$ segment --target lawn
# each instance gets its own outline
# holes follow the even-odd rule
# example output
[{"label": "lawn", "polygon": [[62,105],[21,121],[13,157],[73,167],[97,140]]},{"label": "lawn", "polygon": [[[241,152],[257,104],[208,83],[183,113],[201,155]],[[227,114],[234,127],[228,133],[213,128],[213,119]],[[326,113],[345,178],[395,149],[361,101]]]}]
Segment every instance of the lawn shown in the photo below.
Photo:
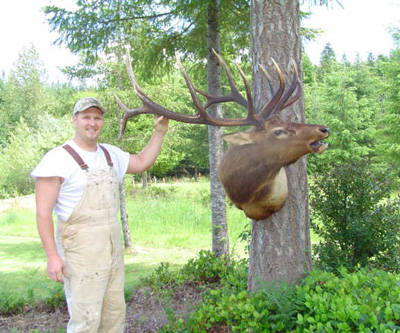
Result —
[{"label": "lawn", "polygon": [[[149,274],[162,262],[167,262],[173,267],[179,267],[197,254],[200,249],[211,249],[211,228],[209,183],[207,181],[195,182],[186,181],[169,184],[162,184],[152,185],[147,189],[143,189],[138,186],[128,186],[127,195],[127,204],[130,228],[133,245],[133,252],[126,252],[125,256],[126,272],[126,292],[128,296],[132,288],[140,283],[141,278]],[[51,299],[56,295],[62,294],[60,285],[48,279],[46,271],[46,258],[36,231],[35,214],[34,209],[22,209],[16,205],[0,213],[0,312],[6,312],[13,308],[17,309],[22,304],[40,304],[58,301]],[[230,247],[232,252],[240,257],[244,255],[245,243],[239,240],[239,236],[245,229],[248,222],[243,213],[228,204],[227,212],[228,218]]]}]

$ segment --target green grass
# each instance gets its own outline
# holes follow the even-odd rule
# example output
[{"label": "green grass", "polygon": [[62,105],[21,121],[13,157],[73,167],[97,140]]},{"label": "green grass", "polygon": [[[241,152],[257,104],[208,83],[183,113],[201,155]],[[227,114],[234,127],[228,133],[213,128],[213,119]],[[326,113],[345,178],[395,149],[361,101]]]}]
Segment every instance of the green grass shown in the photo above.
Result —
[{"label": "green grass", "polygon": [[[200,249],[211,249],[211,222],[209,202],[209,183],[205,181],[196,183],[192,182],[153,185],[147,191],[135,186],[129,189],[127,203],[131,235],[134,248],[132,253],[126,253],[125,257],[126,273],[126,292],[129,296],[132,287],[139,285],[141,278],[147,276],[162,262],[168,262],[172,268],[181,266],[198,253]],[[24,304],[44,304],[56,306],[59,301],[61,286],[48,278],[46,270],[46,258],[37,233],[34,210],[12,208],[0,214],[0,313],[15,309]],[[245,243],[238,241],[238,236],[244,229],[248,221],[242,212],[228,205],[229,236],[230,246],[234,253],[243,256]]]},{"label": "green grass", "polygon": [[[173,248],[180,247],[192,249],[211,248],[211,222],[209,186],[209,182],[181,182],[172,184],[160,184],[147,191],[136,188],[130,191],[133,199],[128,201],[128,206],[130,226],[133,242],[145,246],[159,248]],[[227,213],[229,224],[229,235],[232,248],[237,246],[237,239],[248,221],[242,212],[228,205]]]}]

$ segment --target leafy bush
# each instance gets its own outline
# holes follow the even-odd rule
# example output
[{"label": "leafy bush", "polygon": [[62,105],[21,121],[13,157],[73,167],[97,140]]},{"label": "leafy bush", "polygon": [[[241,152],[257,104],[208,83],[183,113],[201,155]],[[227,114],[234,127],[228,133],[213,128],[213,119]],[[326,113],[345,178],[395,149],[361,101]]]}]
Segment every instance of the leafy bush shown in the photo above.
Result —
[{"label": "leafy bush", "polygon": [[23,312],[24,310],[24,306],[27,304],[28,300],[21,295],[14,294],[10,294],[5,292],[1,292],[0,295],[0,314],[5,315],[9,315]]},{"label": "leafy bush", "polygon": [[342,267],[340,277],[331,273],[317,270],[310,273],[300,285],[295,286],[268,284],[255,293],[249,294],[243,286],[241,290],[231,289],[222,280],[220,287],[211,289],[203,296],[203,301],[187,321],[180,319],[170,323],[163,328],[162,332],[295,332],[397,332],[400,328],[400,284],[398,276],[384,271],[364,269],[352,274]]},{"label": "leafy bush", "polygon": [[49,285],[36,284],[31,286],[23,293],[10,293],[7,291],[0,292],[0,314],[5,315],[9,315],[21,313],[31,310],[32,308],[41,311],[53,311],[58,308],[65,306],[66,302],[64,293],[63,286],[59,284],[52,284],[49,288]]},{"label": "leafy bush", "polygon": [[330,171],[316,177],[311,188],[312,227],[314,231],[322,240],[314,247],[315,259],[320,266],[329,269],[336,269],[342,265],[350,269],[360,266],[372,265],[393,271],[400,271],[400,245],[398,236],[400,231],[400,199],[391,199],[393,181],[389,172],[370,171],[368,160],[359,162],[351,162],[341,165],[334,165]]},{"label": "leafy bush", "polygon": [[189,260],[179,271],[172,271],[169,263],[161,263],[151,275],[143,279],[143,283],[150,286],[154,289],[159,290],[167,287],[171,287],[185,283],[209,284],[219,282],[226,284],[232,289],[241,290],[246,288],[246,282],[247,266],[245,261],[229,261],[227,258],[215,256],[211,251],[201,250],[197,257]]},{"label": "leafy bush", "polygon": [[314,271],[304,280],[304,285],[298,288],[298,293],[303,294],[305,300],[302,306],[302,313],[297,314],[296,332],[397,332],[400,328],[400,286],[399,277],[393,274],[379,270],[370,270],[364,269],[354,273],[350,273],[344,269],[340,269],[341,277],[326,272]]},{"label": "leafy bush", "polygon": [[194,281],[192,282],[212,283],[217,282],[227,275],[228,271],[232,268],[229,267],[229,259],[222,257],[216,257],[211,251],[201,250],[197,258],[191,259],[182,267],[181,272],[185,280]]}]

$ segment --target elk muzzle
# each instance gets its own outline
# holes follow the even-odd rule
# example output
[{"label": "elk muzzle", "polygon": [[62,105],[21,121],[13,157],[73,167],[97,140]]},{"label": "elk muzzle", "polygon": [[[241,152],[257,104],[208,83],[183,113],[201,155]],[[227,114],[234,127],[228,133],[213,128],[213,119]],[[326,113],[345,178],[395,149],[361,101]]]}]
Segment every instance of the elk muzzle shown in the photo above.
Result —
[{"label": "elk muzzle", "polygon": [[321,126],[321,127],[318,128],[318,131],[321,137],[322,138],[318,138],[318,140],[314,141],[309,144],[311,152],[314,153],[322,153],[328,148],[328,144],[324,142],[321,141],[329,136],[329,129],[330,128]]}]

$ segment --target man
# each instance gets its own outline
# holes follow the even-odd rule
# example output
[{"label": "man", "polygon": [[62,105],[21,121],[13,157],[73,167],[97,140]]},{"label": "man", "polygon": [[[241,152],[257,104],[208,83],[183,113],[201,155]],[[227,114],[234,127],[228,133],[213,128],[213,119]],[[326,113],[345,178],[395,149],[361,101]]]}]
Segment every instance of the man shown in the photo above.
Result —
[{"label": "man", "polygon": [[[140,173],[151,167],[159,154],[164,136],[168,129],[168,119],[161,117],[155,118],[153,135],[143,151],[135,155],[127,153],[114,146],[106,144],[98,145],[98,138],[101,132],[105,110],[97,99],[91,98],[82,98],[75,104],[72,121],[75,128],[74,138],[62,146],[55,148],[47,153],[31,174],[36,180],[37,226],[47,258],[48,275],[53,281],[63,282],[70,316],[67,332],[102,332],[107,333],[122,332],[125,315],[123,254],[117,217],[119,193],[118,186],[125,173]],[[55,238],[54,233],[52,214],[53,208],[58,220]]]}]

